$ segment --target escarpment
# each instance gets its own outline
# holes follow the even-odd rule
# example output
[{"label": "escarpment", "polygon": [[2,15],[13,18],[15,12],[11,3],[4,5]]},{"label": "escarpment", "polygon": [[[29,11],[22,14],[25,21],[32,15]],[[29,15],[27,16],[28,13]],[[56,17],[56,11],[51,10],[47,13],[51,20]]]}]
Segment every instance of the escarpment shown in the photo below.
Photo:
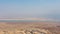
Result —
[{"label": "escarpment", "polygon": [[53,34],[47,30],[34,28],[26,28],[22,30],[21,29],[17,30],[16,29],[14,30],[0,30],[0,34]]},{"label": "escarpment", "polygon": [[55,25],[50,23],[39,23],[41,22],[37,23],[33,22],[35,23],[12,23],[14,24],[10,23],[0,23],[0,34],[60,34],[60,27],[57,27],[55,23]]}]

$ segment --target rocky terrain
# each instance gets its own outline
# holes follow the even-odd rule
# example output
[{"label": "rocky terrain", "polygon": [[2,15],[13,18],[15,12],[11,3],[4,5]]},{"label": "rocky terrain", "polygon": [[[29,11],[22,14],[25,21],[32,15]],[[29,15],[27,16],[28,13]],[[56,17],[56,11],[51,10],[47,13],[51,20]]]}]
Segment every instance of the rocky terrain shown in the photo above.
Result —
[{"label": "rocky terrain", "polygon": [[13,22],[9,23],[11,22],[0,22],[0,34],[60,34],[60,23],[50,22],[52,23],[48,22],[30,22],[32,23],[28,22],[16,22],[18,23]]}]

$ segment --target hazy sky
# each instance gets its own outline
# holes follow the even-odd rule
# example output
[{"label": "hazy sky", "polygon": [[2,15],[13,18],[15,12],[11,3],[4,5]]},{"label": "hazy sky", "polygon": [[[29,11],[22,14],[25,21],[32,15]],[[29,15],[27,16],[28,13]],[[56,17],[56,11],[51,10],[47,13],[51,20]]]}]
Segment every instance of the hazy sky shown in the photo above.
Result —
[{"label": "hazy sky", "polygon": [[47,18],[60,19],[60,0],[0,0],[0,18]]}]

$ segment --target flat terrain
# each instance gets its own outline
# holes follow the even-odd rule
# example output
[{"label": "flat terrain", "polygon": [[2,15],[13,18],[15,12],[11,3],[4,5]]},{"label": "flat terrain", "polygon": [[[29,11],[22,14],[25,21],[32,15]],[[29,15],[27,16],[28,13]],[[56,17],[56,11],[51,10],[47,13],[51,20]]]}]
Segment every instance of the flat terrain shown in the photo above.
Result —
[{"label": "flat terrain", "polygon": [[60,23],[58,22],[0,22],[0,34],[60,34]]}]

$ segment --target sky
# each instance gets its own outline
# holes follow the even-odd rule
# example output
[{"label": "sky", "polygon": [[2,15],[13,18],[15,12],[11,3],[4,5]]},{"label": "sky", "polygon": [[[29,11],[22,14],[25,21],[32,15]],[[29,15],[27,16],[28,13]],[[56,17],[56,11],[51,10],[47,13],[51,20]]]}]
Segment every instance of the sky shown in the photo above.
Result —
[{"label": "sky", "polygon": [[60,20],[60,0],[0,0],[0,18],[43,18],[56,19]]}]

